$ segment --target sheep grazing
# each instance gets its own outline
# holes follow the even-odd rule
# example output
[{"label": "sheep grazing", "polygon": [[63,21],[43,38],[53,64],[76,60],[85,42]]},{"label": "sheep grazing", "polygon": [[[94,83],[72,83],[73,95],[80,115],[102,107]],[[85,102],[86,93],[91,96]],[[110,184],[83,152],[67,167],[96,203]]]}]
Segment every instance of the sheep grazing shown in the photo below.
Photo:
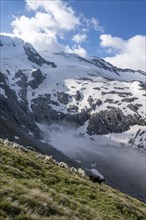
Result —
[{"label": "sheep grazing", "polygon": [[71,167],[71,171],[75,173],[78,173],[77,169],[73,167]]},{"label": "sheep grazing", "polygon": [[59,166],[59,161],[58,163],[56,160],[55,165]]},{"label": "sheep grazing", "polygon": [[4,146],[8,146],[9,144],[9,143],[8,139],[5,139],[4,142]]},{"label": "sheep grazing", "polygon": [[46,155],[44,159],[45,161],[49,163],[52,162],[53,162],[53,157],[52,156],[48,156]]},{"label": "sheep grazing", "polygon": [[43,159],[41,160],[45,159],[45,155],[39,154],[35,157],[38,159]]},{"label": "sheep grazing", "polygon": [[35,151],[35,149],[33,147],[29,146],[26,147],[28,150]]},{"label": "sheep grazing", "polygon": [[59,166],[59,162],[58,162],[54,159],[53,158],[51,162],[56,165]]},{"label": "sheep grazing", "polygon": [[61,163],[60,161],[59,166],[63,168],[68,168],[68,165],[66,163],[62,162]]},{"label": "sheep grazing", "polygon": [[90,175],[89,177],[91,181],[95,183],[99,183],[101,185],[102,182],[106,180],[103,178],[101,178],[97,176]]},{"label": "sheep grazing", "polygon": [[20,150],[26,153],[29,151],[25,148],[26,147],[21,146],[20,145]]},{"label": "sheep grazing", "polygon": [[85,175],[85,171],[83,169],[79,168],[78,170],[79,176],[80,174],[83,178]]},{"label": "sheep grazing", "polygon": [[6,138],[3,143],[4,143],[4,146],[9,147],[13,145],[13,142],[10,141]]},{"label": "sheep grazing", "polygon": [[16,149],[20,149],[20,146],[16,143],[15,142],[12,146],[12,148]]}]

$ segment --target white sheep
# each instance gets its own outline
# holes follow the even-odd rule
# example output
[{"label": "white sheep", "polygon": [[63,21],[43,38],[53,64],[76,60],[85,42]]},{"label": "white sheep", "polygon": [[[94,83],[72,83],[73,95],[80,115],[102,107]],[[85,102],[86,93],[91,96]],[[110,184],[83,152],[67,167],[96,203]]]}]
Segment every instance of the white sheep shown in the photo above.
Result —
[{"label": "white sheep", "polygon": [[11,147],[13,144],[13,142],[12,142],[7,139],[5,139],[4,142],[4,146]]},{"label": "white sheep", "polygon": [[4,142],[4,146],[8,146],[9,144],[9,143],[8,139],[5,139]]},{"label": "white sheep", "polygon": [[41,160],[45,159],[45,155],[39,154],[35,157],[38,159],[43,159]]},{"label": "white sheep", "polygon": [[60,161],[59,166],[63,168],[68,168],[68,165],[66,163],[62,162],[61,163]]},{"label": "white sheep", "polygon": [[51,162],[56,165],[59,165],[59,161],[58,163],[54,158]]},{"label": "white sheep", "polygon": [[55,163],[58,167],[59,166],[59,162],[56,161]]},{"label": "white sheep", "polygon": [[73,167],[71,167],[71,171],[75,173],[78,173],[77,169]]},{"label": "white sheep", "polygon": [[20,149],[20,147],[17,143],[13,143],[12,148],[16,149]]},{"label": "white sheep", "polygon": [[45,158],[44,158],[46,162],[53,162],[53,158],[51,154],[51,156],[45,155]]},{"label": "white sheep", "polygon": [[80,174],[83,178],[85,175],[85,171],[83,169],[79,168],[78,170],[79,176]]}]

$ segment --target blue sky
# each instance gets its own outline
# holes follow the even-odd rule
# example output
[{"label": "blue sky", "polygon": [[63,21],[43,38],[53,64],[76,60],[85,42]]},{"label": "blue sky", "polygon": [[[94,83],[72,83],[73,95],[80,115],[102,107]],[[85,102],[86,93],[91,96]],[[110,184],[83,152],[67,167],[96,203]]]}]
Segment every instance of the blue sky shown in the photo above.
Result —
[{"label": "blue sky", "polygon": [[122,37],[122,38],[126,39],[134,35],[139,34],[145,35],[145,18],[146,20],[145,9],[146,5],[145,1],[141,0],[110,0],[104,1],[106,0],[98,1],[87,1],[81,0],[79,1],[73,1],[73,4],[78,11],[82,11],[87,17],[97,17],[105,28],[106,32],[116,36]]},{"label": "blue sky", "polygon": [[[75,9],[79,13],[84,13],[86,17],[95,17],[100,20],[106,31],[107,32],[113,35],[121,37],[125,39],[133,36],[138,34],[145,35],[146,31],[145,25],[146,15],[146,1],[142,0],[93,0],[78,0],[74,1],[68,1]],[[1,32],[8,32],[12,29],[10,24],[12,20],[12,15],[18,16],[22,14],[28,14],[25,8],[25,0],[1,0]]]},{"label": "blue sky", "polygon": [[[46,3],[42,7],[42,2],[46,2],[50,5],[50,1],[33,0],[33,5],[31,0],[27,0],[27,7],[29,4],[29,11],[26,7],[26,1],[22,0],[0,0],[1,8],[1,25],[0,23],[1,32],[6,32],[18,34],[25,40],[29,41],[40,50],[38,43],[36,43],[36,39],[29,39],[25,30],[24,32],[20,26],[24,26],[24,28],[30,25],[29,31],[30,33],[30,28],[35,29],[32,26],[32,21],[34,17],[37,23],[40,17],[36,19],[35,15],[39,12],[53,16],[53,13],[58,12],[58,14],[68,13],[67,17],[61,18],[60,24],[57,20],[58,25],[63,23],[62,29],[59,27],[57,28],[54,23],[52,25],[53,17],[46,18],[46,22],[51,23],[51,26],[49,26],[46,33],[52,37],[47,39],[48,43],[47,45],[50,51],[52,49],[56,50],[57,48],[61,50],[61,47],[69,52],[75,52],[84,56],[89,55],[94,55],[105,58],[118,56],[117,55],[125,52],[122,49],[126,47],[128,52],[131,50],[130,45],[132,44],[130,40],[141,49],[144,41],[144,37],[146,34],[145,26],[146,14],[145,9],[146,5],[146,1],[142,0],[93,0],[95,1],[76,0],[64,1],[58,0],[58,3],[54,3],[53,9],[46,9]],[[46,27],[42,28],[36,28],[36,33],[41,30],[40,34],[46,38],[46,36],[42,33],[46,31]],[[35,2],[41,2],[37,8]],[[69,20],[67,28],[65,23]],[[27,21],[22,16],[28,17]],[[55,20],[58,19],[57,14]],[[137,34],[140,38],[136,38]],[[14,23],[12,28],[12,22]]]}]

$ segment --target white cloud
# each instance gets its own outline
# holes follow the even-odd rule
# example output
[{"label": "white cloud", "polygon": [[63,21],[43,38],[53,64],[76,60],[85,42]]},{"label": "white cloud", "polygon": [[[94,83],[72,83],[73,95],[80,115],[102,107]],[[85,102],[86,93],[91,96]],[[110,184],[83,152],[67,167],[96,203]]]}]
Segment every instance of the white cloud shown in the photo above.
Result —
[{"label": "white cloud", "polygon": [[77,43],[81,43],[86,41],[87,37],[87,35],[85,34],[77,34],[73,36],[72,40]]},{"label": "white cloud", "polygon": [[[46,51],[54,51],[52,52],[64,51],[72,53],[76,53],[83,57],[87,57],[87,51],[80,45],[82,42],[86,42],[87,37],[87,33],[90,29],[98,31],[102,33],[104,28],[100,25],[98,20],[94,18],[86,18],[85,15],[77,14],[70,4],[63,0],[25,0],[26,4],[26,9],[32,12],[27,14],[16,17],[14,16],[11,24],[13,28],[13,34],[18,37],[32,44],[37,50],[41,52]],[[67,36],[72,36],[72,42],[68,41]],[[74,43],[76,44],[72,47],[68,43]]]},{"label": "white cloud", "polygon": [[74,10],[65,2],[61,0],[51,1],[42,1],[26,0],[27,7],[29,10],[33,10],[35,14],[31,17],[28,17],[23,15],[19,17],[14,17],[14,19],[12,23],[13,29],[13,33],[17,36],[33,44],[37,50],[41,51],[47,48],[47,50],[54,51],[58,51],[63,50],[64,46],[59,43],[58,42],[58,37],[63,38],[64,33],[71,31],[75,29],[77,25],[80,25],[80,18],[76,15]]},{"label": "white cloud", "polygon": [[43,11],[48,13],[51,17],[53,21],[55,21],[58,27],[67,30],[72,30],[77,25],[79,25],[80,21],[79,22],[80,18],[75,15],[75,11],[65,2],[61,0],[50,1],[46,1],[36,0],[38,1],[32,0],[26,0],[27,6],[30,9],[35,10],[42,9]]},{"label": "white cloud", "polygon": [[104,32],[104,28],[101,26],[99,21],[95,18],[91,18],[90,22],[93,26],[96,31],[103,33]]},{"label": "white cloud", "polygon": [[74,53],[80,55],[82,57],[86,57],[87,55],[87,51],[79,45],[75,45],[71,48],[68,46],[66,46],[65,52],[70,53]]},{"label": "white cloud", "polygon": [[104,34],[100,36],[101,43],[100,43],[102,47],[106,48],[108,53],[113,53],[116,55],[112,55],[104,58],[107,62],[109,62],[114,65],[118,67],[125,68],[129,68],[137,70],[139,69],[145,71],[146,71],[146,66],[145,62],[146,54],[145,56],[146,50],[146,36],[137,35],[127,40],[123,40],[123,39],[117,37],[113,37],[110,35],[108,35]]},{"label": "white cloud", "polygon": [[123,48],[123,47],[125,43],[126,42],[122,39],[117,37],[112,37],[111,35],[103,34],[100,36],[101,44],[101,46],[106,47],[112,47],[114,49],[119,49]]}]

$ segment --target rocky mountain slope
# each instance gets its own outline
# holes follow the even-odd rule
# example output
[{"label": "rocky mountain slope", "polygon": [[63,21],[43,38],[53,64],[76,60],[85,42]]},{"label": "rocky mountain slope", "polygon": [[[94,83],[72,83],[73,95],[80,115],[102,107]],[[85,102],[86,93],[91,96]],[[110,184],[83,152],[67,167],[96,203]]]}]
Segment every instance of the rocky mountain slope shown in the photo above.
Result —
[{"label": "rocky mountain slope", "polygon": [[[144,160],[146,145],[146,113],[145,109],[146,97],[146,73],[139,70],[122,69],[115,67],[101,59],[95,57],[91,57],[86,59],[74,54],[67,54],[63,52],[57,53],[51,53],[44,51],[42,55],[37,52],[33,46],[18,38],[5,36],[0,36],[0,132],[0,138],[7,138],[20,144],[33,146],[36,150],[42,153],[51,154],[58,160],[62,160],[77,167],[81,165],[86,169],[93,172],[99,170],[107,179],[108,184],[142,200],[145,200],[144,189]],[[141,156],[134,157],[132,151],[133,148],[139,149],[137,153],[142,152]],[[117,153],[117,146],[121,150]],[[131,151],[126,151],[128,146]],[[116,148],[112,149],[113,145]]]},{"label": "rocky mountain slope", "polygon": [[10,126],[14,134],[19,137],[18,130],[38,139],[41,138],[40,129],[42,124],[50,125],[56,123],[68,123],[80,130],[81,134],[88,137],[92,136],[98,137],[98,135],[106,135],[110,134],[110,140],[108,137],[108,143],[112,144],[116,136],[117,144],[135,145],[140,148],[144,148],[145,144],[145,120],[146,116],[145,107],[146,96],[145,91],[146,86],[145,81],[146,77],[145,73],[141,71],[125,70],[117,68],[108,63],[103,60],[93,57],[94,58],[84,59],[77,55],[61,53],[52,54],[44,53],[47,59],[42,58],[32,46],[17,38],[13,38],[2,36],[0,42],[1,56],[0,91],[0,107],[1,123],[5,124],[1,130],[1,136],[8,137],[5,127]]},{"label": "rocky mountain slope", "polygon": [[82,177],[74,173],[69,169],[62,168],[52,163],[47,163],[43,160],[37,158],[37,153],[30,150],[25,152],[20,149],[15,149],[12,144],[5,144],[1,138],[0,140],[0,153],[1,157],[0,162],[0,219],[32,220],[41,219],[47,220],[52,219],[56,220],[61,219],[66,220],[70,219],[75,220],[91,220],[89,219],[98,220],[103,219],[114,220],[118,219],[137,220],[137,219],[144,220],[146,213],[146,205],[139,201],[116,190],[115,190],[104,184],[100,185],[96,183],[92,183],[89,179],[88,176]]}]

